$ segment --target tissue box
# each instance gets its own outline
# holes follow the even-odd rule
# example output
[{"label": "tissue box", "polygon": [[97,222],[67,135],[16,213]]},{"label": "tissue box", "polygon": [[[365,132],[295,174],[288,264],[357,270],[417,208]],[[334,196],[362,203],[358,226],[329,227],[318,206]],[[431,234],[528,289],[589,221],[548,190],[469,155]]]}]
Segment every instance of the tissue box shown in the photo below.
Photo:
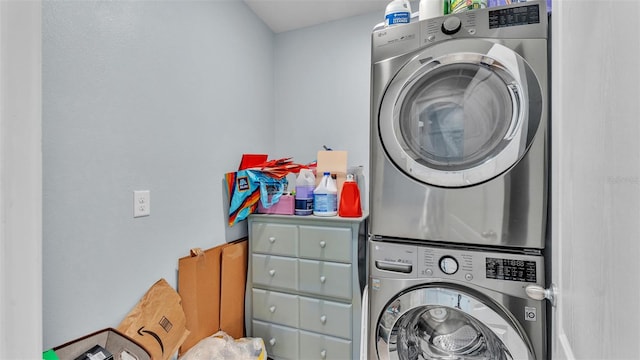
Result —
[{"label": "tissue box", "polygon": [[[272,214],[293,215],[295,206],[295,200],[294,196],[287,194],[283,194],[279,199],[277,203],[268,208],[264,208],[261,201],[258,202],[258,208],[257,212],[264,214]],[[271,195],[269,195],[269,200],[271,200]]]}]

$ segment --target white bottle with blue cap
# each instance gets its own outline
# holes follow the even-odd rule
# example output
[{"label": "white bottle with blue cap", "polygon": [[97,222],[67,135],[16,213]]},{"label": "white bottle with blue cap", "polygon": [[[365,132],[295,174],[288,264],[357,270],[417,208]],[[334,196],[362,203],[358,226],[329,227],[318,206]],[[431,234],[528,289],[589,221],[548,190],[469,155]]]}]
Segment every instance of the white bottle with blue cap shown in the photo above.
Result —
[{"label": "white bottle with blue cap", "polygon": [[330,172],[324,172],[323,177],[317,187],[315,188],[313,196],[313,215],[318,216],[337,216],[337,188],[336,181],[331,178]]},{"label": "white bottle with blue cap", "polygon": [[394,0],[387,5],[385,13],[385,25],[389,27],[390,26],[400,25],[409,23],[411,18],[411,6],[408,0]]}]

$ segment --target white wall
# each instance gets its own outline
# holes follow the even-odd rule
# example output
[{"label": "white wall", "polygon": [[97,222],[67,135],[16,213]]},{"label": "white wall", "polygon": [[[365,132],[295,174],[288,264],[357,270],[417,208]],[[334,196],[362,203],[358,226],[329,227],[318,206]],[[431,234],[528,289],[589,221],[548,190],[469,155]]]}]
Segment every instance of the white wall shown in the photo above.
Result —
[{"label": "white wall", "polygon": [[[241,152],[265,152],[307,163],[324,144],[349,151],[350,163],[368,166],[369,82],[369,32],[381,17],[373,14],[274,36],[241,2],[113,2],[47,2],[43,3],[44,259],[44,349],[105,326],[114,326],[156,278],[165,277],[175,285],[175,261],[191,247],[215,246],[223,235],[220,175],[236,166]],[[565,336],[579,359],[634,359],[640,351],[637,307],[640,275],[634,265],[640,254],[638,217],[640,200],[640,149],[637,143],[640,72],[635,64],[639,52],[637,16],[640,12],[635,2],[565,2],[561,28],[554,29],[554,115],[552,119],[554,149],[554,239],[563,242],[564,277],[560,288],[566,314],[562,321]],[[140,219],[131,218],[131,190],[151,189],[152,216]],[[242,55],[227,58],[230,51]],[[95,296],[105,290],[110,296]],[[221,11],[234,17],[220,17]]]},{"label": "white wall", "polygon": [[[273,153],[273,61],[274,35],[242,1],[44,1],[42,6],[43,62],[43,154],[44,350],[89,332],[118,324],[148,288],[162,276],[176,287],[177,260],[194,247],[208,248],[224,242],[224,224],[221,181],[224,173],[236,169],[243,152]],[[151,217],[133,219],[133,190],[151,190]]]},{"label": "white wall", "polygon": [[640,352],[640,317],[638,313],[640,276],[638,265],[640,254],[640,80],[638,61],[640,54],[640,22],[640,3],[633,1],[561,1],[554,4],[553,25],[553,79],[552,154],[553,158],[552,213],[554,253],[560,258],[553,270],[560,290],[559,305],[561,312],[554,313],[557,331],[552,338],[559,351],[558,358],[595,359],[637,359]]},{"label": "white wall", "polygon": [[291,156],[305,163],[315,160],[317,152],[325,145],[337,150],[347,150],[349,166],[364,166],[366,175],[369,169],[370,75],[371,32],[374,26],[383,20],[383,14],[377,12],[295,31],[278,34],[275,44],[275,94],[276,152],[283,156]]},{"label": "white wall", "polygon": [[0,359],[36,359],[41,356],[42,346],[42,167],[41,144],[41,9],[39,1],[0,1],[0,182]]}]

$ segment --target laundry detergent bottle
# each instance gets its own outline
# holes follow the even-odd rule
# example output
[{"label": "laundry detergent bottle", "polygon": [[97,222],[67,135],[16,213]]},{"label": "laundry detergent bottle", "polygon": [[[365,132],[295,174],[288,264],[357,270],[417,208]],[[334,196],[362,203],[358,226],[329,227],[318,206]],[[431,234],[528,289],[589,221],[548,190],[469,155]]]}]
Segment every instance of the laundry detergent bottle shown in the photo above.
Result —
[{"label": "laundry detergent bottle", "polygon": [[358,185],[354,180],[353,174],[347,174],[346,181],[343,183],[338,210],[339,216],[344,217],[362,217],[362,207],[360,198],[360,194],[359,190]]},{"label": "laundry detergent bottle", "polygon": [[411,17],[411,6],[408,0],[394,0],[387,5],[385,12],[385,24],[387,27],[392,26],[404,24],[409,24]]},{"label": "laundry detergent bottle", "polygon": [[337,186],[335,180],[332,179],[329,172],[324,172],[323,177],[314,191],[313,204],[313,214],[316,216],[337,216]]},{"label": "laundry detergent bottle", "polygon": [[313,196],[315,185],[315,176],[311,169],[301,169],[296,179],[295,196],[295,209],[294,211],[295,215],[311,215],[313,212]]},{"label": "laundry detergent bottle", "polygon": [[435,17],[446,15],[445,10],[446,6],[445,3],[449,0],[420,0],[419,5],[419,19],[420,21]]}]

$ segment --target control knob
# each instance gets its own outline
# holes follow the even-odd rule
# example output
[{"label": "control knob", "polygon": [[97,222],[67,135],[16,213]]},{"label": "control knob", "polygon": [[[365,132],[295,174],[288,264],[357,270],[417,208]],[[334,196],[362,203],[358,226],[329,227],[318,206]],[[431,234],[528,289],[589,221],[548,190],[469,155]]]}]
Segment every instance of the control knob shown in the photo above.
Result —
[{"label": "control knob", "polygon": [[451,35],[456,33],[460,30],[461,26],[461,21],[458,17],[452,16],[446,18],[442,25],[442,32],[447,35]]},{"label": "control knob", "polygon": [[440,259],[439,265],[442,272],[448,275],[451,275],[457,272],[459,267],[458,262],[453,257],[449,256],[445,256]]}]

